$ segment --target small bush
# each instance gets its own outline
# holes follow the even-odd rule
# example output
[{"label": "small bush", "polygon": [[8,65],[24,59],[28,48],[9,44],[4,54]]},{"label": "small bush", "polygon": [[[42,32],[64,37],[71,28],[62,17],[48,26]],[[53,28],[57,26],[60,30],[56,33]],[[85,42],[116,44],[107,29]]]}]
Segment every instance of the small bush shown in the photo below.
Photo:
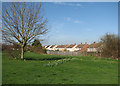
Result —
[{"label": "small bush", "polygon": [[30,45],[26,45],[24,51],[26,52],[27,51],[31,51],[31,47],[32,48]]},{"label": "small bush", "polygon": [[30,50],[30,52],[39,53],[40,54],[44,54],[42,53],[46,54],[46,49],[41,49],[41,47],[31,47]]},{"label": "small bush", "polygon": [[105,57],[110,58],[114,58],[114,59],[118,58],[118,45],[119,47],[118,40],[118,36],[114,34],[109,34],[107,33],[106,35],[101,38],[102,44],[103,42],[103,47],[101,51],[102,51],[102,56]]},{"label": "small bush", "polygon": [[47,50],[45,48],[41,50],[44,52],[42,53],[47,54]]},{"label": "small bush", "polygon": [[33,45],[26,48],[26,51],[28,51],[36,53],[43,54],[43,53],[46,54],[46,49],[41,47],[43,46],[42,45],[38,39],[35,39],[33,43],[31,44]]},{"label": "small bush", "polygon": [[59,49],[58,49],[54,51],[59,51]]},{"label": "small bush", "polygon": [[8,53],[9,58],[13,58],[18,59],[20,56],[20,46],[16,44],[12,45],[8,45],[4,44],[2,46],[3,53],[4,51],[7,55]]}]

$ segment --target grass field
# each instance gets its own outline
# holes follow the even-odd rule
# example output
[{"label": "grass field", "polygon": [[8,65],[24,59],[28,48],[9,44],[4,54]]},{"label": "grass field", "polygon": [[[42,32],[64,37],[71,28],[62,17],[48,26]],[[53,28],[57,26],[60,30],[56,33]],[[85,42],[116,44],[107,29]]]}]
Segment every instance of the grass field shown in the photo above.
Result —
[{"label": "grass field", "polygon": [[103,59],[87,56],[64,56],[46,55],[42,55],[34,53],[28,52],[26,52],[25,55],[26,60],[24,61],[22,60],[8,59],[6,55],[3,52],[2,63],[2,83],[5,84],[117,84],[118,82],[118,62],[117,60],[107,59]]}]

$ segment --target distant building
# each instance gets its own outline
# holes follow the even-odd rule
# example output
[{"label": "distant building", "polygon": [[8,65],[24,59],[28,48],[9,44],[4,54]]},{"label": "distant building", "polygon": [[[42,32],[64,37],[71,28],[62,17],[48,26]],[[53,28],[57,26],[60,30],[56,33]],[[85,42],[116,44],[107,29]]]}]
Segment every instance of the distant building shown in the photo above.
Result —
[{"label": "distant building", "polygon": [[75,51],[78,51],[83,52],[87,51],[88,44],[87,43],[83,44],[82,43],[78,45],[77,44]]},{"label": "distant building", "polygon": [[57,51],[55,50],[64,51],[72,51],[85,52],[97,52],[100,47],[101,47],[102,43],[95,43],[95,42],[89,45],[89,43],[88,45],[86,41],[85,44],[81,44],[83,43],[76,45],[77,44],[65,45],[52,45],[44,46],[44,48],[48,49],[46,50],[50,50]]},{"label": "distant building", "polygon": [[90,44],[87,48],[87,52],[97,52],[98,50],[102,45],[102,43],[101,42],[97,43],[93,42],[95,43]]},{"label": "distant building", "polygon": [[67,46],[68,45],[59,45],[54,49],[61,51],[65,51],[65,50]]},{"label": "distant building", "polygon": [[54,51],[57,50],[57,48],[56,50],[57,45],[53,45],[49,48]]},{"label": "distant building", "polygon": [[50,45],[46,46],[47,51],[48,50],[52,50],[51,49],[50,47],[53,45]]},{"label": "distant building", "polygon": [[76,46],[76,44],[72,44],[67,47],[66,48],[67,51],[75,51],[76,49],[77,44]]},{"label": "distant building", "polygon": [[48,45],[44,45],[43,48],[46,48],[47,46]]}]

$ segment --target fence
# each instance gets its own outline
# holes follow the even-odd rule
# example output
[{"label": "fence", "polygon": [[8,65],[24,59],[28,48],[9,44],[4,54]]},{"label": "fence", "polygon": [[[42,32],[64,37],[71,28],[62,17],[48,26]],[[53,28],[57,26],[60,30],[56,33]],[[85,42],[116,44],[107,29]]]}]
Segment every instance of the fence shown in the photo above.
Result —
[{"label": "fence", "polygon": [[87,53],[89,52],[75,52],[63,51],[47,51],[47,54],[56,55],[62,55],[75,56],[100,56],[100,53],[91,52]]}]

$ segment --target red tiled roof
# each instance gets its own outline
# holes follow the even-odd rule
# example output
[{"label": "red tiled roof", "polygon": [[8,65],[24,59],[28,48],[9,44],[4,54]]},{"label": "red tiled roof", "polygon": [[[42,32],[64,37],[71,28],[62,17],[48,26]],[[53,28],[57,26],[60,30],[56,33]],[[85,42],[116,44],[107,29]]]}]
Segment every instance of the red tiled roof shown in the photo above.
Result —
[{"label": "red tiled roof", "polygon": [[77,44],[72,44],[67,47],[67,48],[71,48],[75,46]]},{"label": "red tiled roof", "polygon": [[77,48],[81,48],[83,49],[78,51],[83,52],[87,50],[88,44],[87,43],[85,44],[80,44],[75,47]]},{"label": "red tiled roof", "polygon": [[89,48],[97,48],[101,46],[103,44],[100,42],[98,43],[92,43],[92,44],[87,47]]},{"label": "red tiled roof", "polygon": [[49,45],[45,48],[47,48],[51,45]]},{"label": "red tiled roof", "polygon": [[66,45],[59,45],[55,48],[66,48]]},{"label": "red tiled roof", "polygon": [[81,48],[86,45],[84,44],[80,44],[75,47],[77,48]]},{"label": "red tiled roof", "polygon": [[44,49],[46,45],[43,45],[45,46],[42,46]]},{"label": "red tiled roof", "polygon": [[49,48],[52,48],[56,45],[53,45]]}]

